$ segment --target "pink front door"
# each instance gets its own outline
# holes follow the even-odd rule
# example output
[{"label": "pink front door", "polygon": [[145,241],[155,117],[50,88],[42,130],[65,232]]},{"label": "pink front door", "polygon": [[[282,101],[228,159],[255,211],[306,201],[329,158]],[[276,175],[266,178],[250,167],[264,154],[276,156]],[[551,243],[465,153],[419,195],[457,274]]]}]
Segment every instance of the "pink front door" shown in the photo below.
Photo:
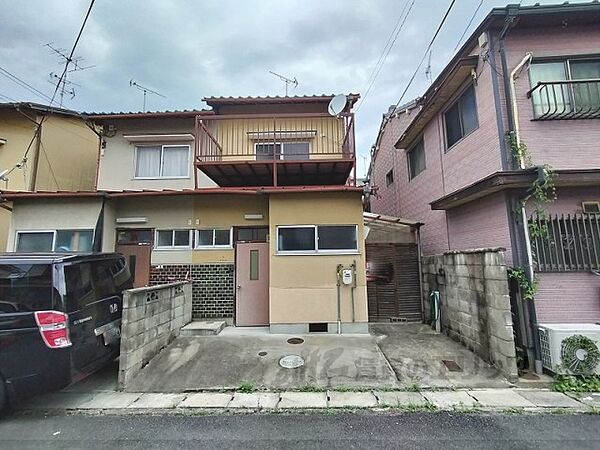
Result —
[{"label": "pink front door", "polygon": [[269,324],[269,243],[243,243],[236,243],[236,326],[263,326]]}]

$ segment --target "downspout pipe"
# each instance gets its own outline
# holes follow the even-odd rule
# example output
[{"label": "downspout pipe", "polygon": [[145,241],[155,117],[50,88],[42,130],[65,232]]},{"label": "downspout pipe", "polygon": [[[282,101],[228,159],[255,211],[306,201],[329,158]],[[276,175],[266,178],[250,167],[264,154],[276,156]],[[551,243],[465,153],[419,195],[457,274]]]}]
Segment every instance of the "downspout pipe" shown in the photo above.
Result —
[{"label": "downspout pipe", "polygon": [[[509,99],[513,122],[511,129],[514,135],[515,143],[519,149],[521,143],[519,117],[518,105],[516,99],[516,78],[526,65],[530,63],[533,58],[533,54],[528,52],[516,67],[511,71],[509,81],[510,96]],[[534,301],[533,299],[527,302],[534,347],[535,373],[543,373],[542,365],[538,326]],[[535,278],[531,242],[525,205],[521,204],[521,214],[526,257],[526,267],[528,279],[532,282]],[[526,169],[526,162],[523,154],[519,153],[517,161],[520,170]]]}]

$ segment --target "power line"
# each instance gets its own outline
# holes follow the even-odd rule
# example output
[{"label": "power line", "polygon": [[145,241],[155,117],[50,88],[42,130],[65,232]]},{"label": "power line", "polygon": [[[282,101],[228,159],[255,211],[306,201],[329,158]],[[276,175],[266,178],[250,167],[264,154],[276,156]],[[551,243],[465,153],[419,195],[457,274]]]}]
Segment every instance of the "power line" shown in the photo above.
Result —
[{"label": "power line", "polygon": [[[84,19],[70,53],[65,63],[64,69],[60,77],[53,94],[50,100],[49,106],[51,107],[57,94],[63,79],[68,70],[69,66],[72,61],[73,55],[75,51],[93,7],[95,0],[91,0],[90,4]],[[38,137],[41,130],[42,125],[48,115],[44,115],[41,119],[31,140],[23,156],[22,161],[18,164],[24,163],[27,159],[28,154],[32,147],[33,143]]]},{"label": "power line", "polygon": [[47,101],[49,101],[52,99],[47,95],[40,91],[23,80],[10,72],[4,68],[0,66],[0,74],[32,93],[42,98]]},{"label": "power line", "polygon": [[6,100],[11,102],[15,102],[15,103],[18,101],[10,97],[0,93],[0,98],[2,98]]},{"label": "power line", "polygon": [[406,0],[405,4],[387,41],[378,60],[373,69],[367,81],[368,86],[355,111],[358,111],[365,101],[386,61],[387,57],[394,45],[413,7],[415,0],[412,0],[407,12],[407,8],[410,0]]},{"label": "power line", "polygon": [[470,27],[472,23],[483,4],[484,0],[480,0],[480,1],[472,16],[464,30],[458,41],[454,50],[455,51],[457,50],[459,46]]},{"label": "power line", "polygon": [[422,58],[399,99],[395,105],[395,109],[400,105],[404,98],[408,90],[412,84],[418,73],[424,61],[432,47],[443,26],[453,7],[457,0],[452,0],[435,33],[425,51]]}]

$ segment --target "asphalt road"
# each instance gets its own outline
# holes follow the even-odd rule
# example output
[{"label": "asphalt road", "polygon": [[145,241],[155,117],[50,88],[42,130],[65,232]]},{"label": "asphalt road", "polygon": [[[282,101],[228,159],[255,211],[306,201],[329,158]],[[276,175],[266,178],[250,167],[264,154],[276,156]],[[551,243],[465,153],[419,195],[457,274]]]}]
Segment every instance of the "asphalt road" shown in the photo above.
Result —
[{"label": "asphalt road", "polygon": [[0,449],[50,448],[55,449],[135,448],[144,449],[224,448],[263,449],[310,448],[325,449],[336,448],[351,449],[355,448],[474,449],[484,448],[505,449],[600,449],[600,416],[584,415],[500,415],[444,413],[384,414],[359,414],[338,413],[310,415],[226,415],[206,416],[161,415],[91,416],[86,415],[34,417],[30,416],[12,416],[0,420]]}]

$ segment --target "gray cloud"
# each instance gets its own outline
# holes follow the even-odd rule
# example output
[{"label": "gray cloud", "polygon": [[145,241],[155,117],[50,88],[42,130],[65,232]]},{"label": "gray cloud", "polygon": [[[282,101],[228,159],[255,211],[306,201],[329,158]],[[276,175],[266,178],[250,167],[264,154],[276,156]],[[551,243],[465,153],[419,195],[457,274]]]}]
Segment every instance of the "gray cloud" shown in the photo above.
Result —
[{"label": "gray cloud", "polygon": [[[140,1],[97,0],[76,54],[86,57],[84,63],[97,67],[71,75],[72,81],[80,84],[75,98],[66,100],[64,106],[84,111],[140,110],[143,94],[129,87],[130,77],[164,94],[168,98],[150,97],[148,103],[150,109],[202,108],[201,97],[215,95],[283,95],[284,85],[267,71],[272,70],[298,79],[300,84],[293,94],[356,92],[361,93],[404,4],[404,0],[330,0],[278,1],[270,0]],[[47,82],[49,72],[60,72],[59,60],[43,45],[48,42],[64,48],[70,48],[89,4],[87,0],[30,0],[26,2],[0,0],[0,65],[50,96],[54,88]],[[448,0],[416,0],[414,8],[371,92],[357,115],[357,142],[359,154],[366,156],[375,138],[382,114],[401,94],[447,6]],[[433,50],[432,66],[435,76],[447,62],[479,0],[459,0]],[[4,77],[0,77],[0,94],[19,100],[43,101]],[[423,67],[405,100],[421,94],[428,86]],[[471,28],[475,28],[492,7],[505,5],[502,1],[486,0]],[[358,172],[365,171],[361,161]]]}]

